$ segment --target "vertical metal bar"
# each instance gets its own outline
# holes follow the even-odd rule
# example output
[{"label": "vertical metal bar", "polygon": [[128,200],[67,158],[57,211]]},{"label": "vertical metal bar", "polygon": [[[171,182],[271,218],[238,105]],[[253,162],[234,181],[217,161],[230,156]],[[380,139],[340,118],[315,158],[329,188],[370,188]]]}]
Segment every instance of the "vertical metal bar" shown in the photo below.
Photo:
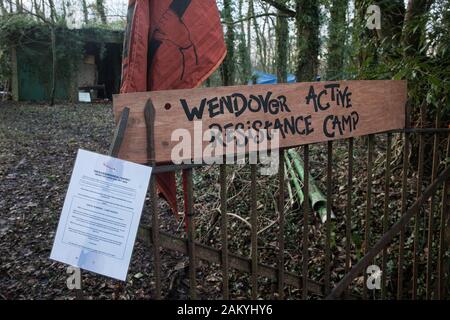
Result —
[{"label": "vertical metal bar", "polygon": [[284,249],[285,245],[284,240],[284,233],[285,227],[284,214],[285,192],[285,183],[284,160],[284,152],[281,148],[279,151],[279,165],[278,169],[279,191],[278,202],[279,222],[278,245],[279,245],[278,262],[278,298],[283,300],[284,296]]},{"label": "vertical metal bar", "polygon": [[[438,284],[437,289],[438,295],[438,299],[441,300],[445,297],[445,278],[444,259],[446,252],[448,249],[445,244],[446,229],[448,216],[449,214],[448,201],[450,200],[450,196],[448,194],[450,191],[450,182],[446,181],[444,185],[442,199],[442,206],[440,216],[440,225],[439,246],[438,257],[437,264],[438,262],[437,279]],[[450,156],[450,134],[447,138],[447,143],[446,158],[448,159]],[[449,165],[446,161],[446,167]]]},{"label": "vertical metal bar", "polygon": [[[408,178],[409,146],[409,133],[405,132],[404,135],[403,161],[402,191],[401,194],[401,215],[405,214],[407,205],[407,182]],[[397,289],[397,299],[401,300],[403,296],[403,270],[404,254],[405,232],[405,227],[403,226],[400,231],[399,244],[398,266]],[[410,114],[409,110],[410,106],[407,102],[406,111],[406,122],[405,127],[408,128],[410,127],[410,120],[409,118]]]},{"label": "vertical metal bar", "polygon": [[[365,229],[364,236],[364,246],[363,251],[365,255],[370,248],[371,236],[370,229],[371,221],[372,199],[371,200],[372,194],[372,173],[373,169],[374,135],[372,134],[368,136],[368,147],[367,170],[367,184],[366,203],[365,226],[364,231]],[[366,286],[367,278],[367,273],[364,273],[363,294],[363,299],[367,299],[367,290]]]},{"label": "vertical metal bar", "polygon": [[[417,298],[418,269],[419,259],[419,228],[420,220],[419,222],[420,209],[415,213],[414,222],[414,228],[413,251],[413,263],[412,286],[412,300],[416,300]],[[424,155],[424,140],[423,133],[419,133],[419,150],[418,169],[416,192],[416,198],[419,198],[422,192],[423,169]],[[421,126],[423,129],[425,120],[425,103],[423,103],[420,108]]]},{"label": "vertical metal bar", "polygon": [[[426,277],[426,298],[427,300],[431,299],[432,292],[431,287],[432,264],[433,250],[433,231],[434,227],[433,224],[435,208],[435,193],[430,198],[430,210],[428,216],[428,220],[427,227],[428,231],[427,238],[427,254]],[[433,133],[433,138],[432,166],[431,181],[432,184],[436,178],[438,167],[438,159],[439,137],[437,133]],[[435,124],[435,128],[439,128],[440,118],[440,104],[436,111]]]},{"label": "vertical metal bar", "polygon": [[304,184],[303,188],[304,198],[305,199],[304,204],[303,223],[302,256],[302,282],[302,298],[305,299],[308,297],[308,288],[307,284],[308,276],[308,239],[309,227],[308,229],[310,207],[309,200],[309,145],[304,145]]},{"label": "vertical metal bar", "polygon": [[185,172],[186,172],[187,202],[187,208],[186,217],[188,225],[187,236],[188,253],[189,261],[189,276],[190,296],[191,300],[197,299],[196,288],[196,267],[195,244],[195,228],[193,216],[193,177],[192,173],[193,169],[186,169]]},{"label": "vertical metal bar", "polygon": [[[448,178],[444,185],[443,194],[444,202],[442,206],[443,218],[443,227],[442,231],[443,235],[441,239],[442,239],[442,250],[446,249],[448,253],[449,243],[448,236],[450,225],[450,182],[450,178]],[[448,290],[445,281],[449,279],[448,274],[450,259],[445,259],[445,251],[443,251],[442,263],[441,274],[441,300],[448,300]],[[445,275],[447,271],[447,277]]]},{"label": "vertical metal bar", "polygon": [[[382,229],[383,235],[386,233],[388,225],[389,201],[390,190],[390,186],[391,166],[390,167],[392,148],[392,133],[387,133],[386,159],[385,168],[385,177],[384,194],[385,192],[384,199],[384,205],[383,224]],[[382,299],[386,299],[386,280],[387,258],[387,247],[384,247],[382,254],[382,270],[381,297]]]},{"label": "vertical metal bar", "polygon": [[[352,240],[351,231],[352,204],[353,180],[353,158],[354,138],[350,138],[348,141],[348,165],[347,188],[347,192],[346,215],[346,239],[345,248],[346,252],[345,265],[345,272],[346,274],[350,271],[351,257],[350,255],[351,251],[351,238]],[[346,288],[345,295],[348,291]]]},{"label": "vertical metal bar", "polygon": [[328,295],[331,289],[330,280],[331,276],[330,272],[331,250],[331,220],[332,184],[332,163],[333,155],[332,157],[333,149],[333,142],[329,141],[327,145],[327,198],[326,215],[325,230],[326,234],[325,245],[325,263],[324,286],[325,294]]},{"label": "vertical metal bar", "polygon": [[252,299],[255,300],[257,299],[258,289],[258,257],[257,234],[257,185],[256,181],[257,165],[255,164],[250,164],[251,174],[251,229],[251,255],[252,265],[251,272],[252,294]]},{"label": "vertical metal bar", "polygon": [[[155,296],[156,299],[161,299],[161,263],[160,252],[159,229],[159,215],[156,204],[157,200],[156,175],[152,175],[149,188],[150,204],[150,212],[152,219],[152,237],[154,252]],[[154,137],[154,127],[155,111],[151,100],[148,100],[144,110],[144,114],[147,130],[147,150],[148,164],[153,167],[155,166]]]},{"label": "vertical metal bar", "polygon": [[[223,299],[228,301],[229,297],[229,275],[228,271],[229,267],[228,256],[228,234],[227,230],[228,226],[227,207],[227,169],[226,164],[221,164],[220,167],[219,179],[220,181],[220,200],[221,222],[221,242],[222,266],[223,288]],[[224,159],[225,162],[225,156]]]},{"label": "vertical metal bar", "polygon": [[152,238],[154,250],[154,259],[155,291],[155,297],[157,300],[161,299],[161,261],[160,252],[159,229],[159,214],[157,210],[157,196],[156,179],[156,175],[152,175],[150,185],[149,191],[150,203],[150,212],[152,219]]}]

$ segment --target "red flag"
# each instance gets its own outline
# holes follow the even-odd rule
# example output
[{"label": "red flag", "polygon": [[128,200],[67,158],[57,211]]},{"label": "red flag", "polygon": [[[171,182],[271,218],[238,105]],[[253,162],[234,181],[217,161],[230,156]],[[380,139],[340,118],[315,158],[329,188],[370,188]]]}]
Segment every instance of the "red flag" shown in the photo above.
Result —
[{"label": "red flag", "polygon": [[[129,0],[122,66],[122,78],[121,93],[137,92],[157,90],[180,89],[193,88],[201,84],[221,63],[226,54],[226,48],[223,37],[223,33],[217,6],[215,0]],[[170,205],[174,213],[178,212],[176,196],[176,182],[174,173],[157,174],[157,186]]]}]

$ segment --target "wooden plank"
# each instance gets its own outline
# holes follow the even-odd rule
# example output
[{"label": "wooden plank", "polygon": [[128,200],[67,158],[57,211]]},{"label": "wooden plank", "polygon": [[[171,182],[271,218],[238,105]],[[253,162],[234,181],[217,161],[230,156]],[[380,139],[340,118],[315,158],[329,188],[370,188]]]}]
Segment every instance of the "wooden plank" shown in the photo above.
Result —
[{"label": "wooden plank", "polygon": [[[155,107],[155,154],[157,163],[170,162],[173,147],[180,144],[179,140],[171,142],[172,132],[176,129],[185,129],[190,133],[192,150],[199,145],[202,135],[197,135],[198,139],[194,139],[194,123],[201,124],[203,132],[212,126],[216,128],[240,128],[246,131],[250,128],[271,130],[276,127],[280,128],[280,147],[290,147],[305,144],[358,136],[405,128],[406,81],[382,80],[367,81],[314,82],[306,83],[206,88],[121,94],[114,96],[114,113],[117,121],[123,107],[130,107],[130,117],[126,135],[119,154],[120,158],[140,163],[147,163],[145,123],[143,113],[147,100],[151,99]],[[231,152],[217,150],[216,156]],[[203,150],[210,142],[202,141]],[[191,156],[197,160],[201,155],[201,149],[199,154]]]}]

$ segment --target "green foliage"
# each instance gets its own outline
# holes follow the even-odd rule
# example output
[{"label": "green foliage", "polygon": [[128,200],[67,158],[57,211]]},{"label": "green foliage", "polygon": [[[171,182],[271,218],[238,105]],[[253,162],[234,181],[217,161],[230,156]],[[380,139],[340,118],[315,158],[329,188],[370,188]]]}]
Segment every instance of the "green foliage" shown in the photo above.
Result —
[{"label": "green foliage", "polygon": [[450,33],[450,6],[448,1],[436,1],[435,5],[408,21],[408,28],[399,28],[404,20],[405,10],[403,1],[377,1],[382,9],[382,30],[368,30],[365,26],[364,14],[368,3],[364,1],[356,1],[356,15],[353,21],[353,30],[351,48],[353,52],[352,58],[346,61],[343,73],[354,79],[402,79],[408,81],[408,97],[413,107],[413,121],[418,118],[418,108],[425,100],[428,106],[428,118],[432,120],[439,105],[441,109],[441,119],[445,120],[450,118]]},{"label": "green foliage", "polygon": [[0,47],[0,82],[4,81],[5,80],[9,80],[9,76],[11,71],[10,67],[10,51]]},{"label": "green foliage", "polygon": [[315,78],[319,63],[318,59],[321,41],[319,36],[320,32],[321,17],[320,12],[319,1],[317,0],[313,1],[299,0],[296,3],[296,9],[297,15],[296,19],[297,31],[297,54],[298,58],[296,75],[298,81],[311,81]]},{"label": "green foliage", "polygon": [[227,23],[226,28],[225,39],[227,50],[227,55],[224,60],[222,67],[222,73],[223,81],[224,85],[233,85],[235,76],[235,32],[233,23],[233,15],[234,7],[231,0],[224,0],[224,6],[222,12],[222,16],[223,20]]},{"label": "green foliage", "polygon": [[100,18],[101,23],[103,24],[107,24],[106,14],[103,0],[96,0],[95,5],[96,12],[97,12]]},{"label": "green foliage", "polygon": [[[51,66],[51,50],[50,25],[38,22],[28,16],[16,14],[0,17],[0,52],[9,52],[13,47],[23,52],[24,56],[29,62],[38,67],[39,73],[46,76],[49,72],[49,66]],[[62,66],[57,68],[58,75],[63,78],[68,77],[78,67],[78,63],[84,52],[83,42],[80,34],[72,31],[67,28],[60,22],[55,25],[56,31],[56,48],[57,66]],[[10,72],[9,59],[1,63],[9,66],[0,67],[1,77],[10,77]]]},{"label": "green foliage", "polygon": [[342,79],[346,77],[343,74],[343,70],[345,55],[345,50],[348,33],[346,17],[348,5],[348,0],[337,0],[331,4],[330,15],[330,21],[328,27],[327,56],[327,62],[326,79],[329,80]]},{"label": "green foliage", "polygon": [[239,83],[242,84],[247,84],[250,79],[251,81],[251,64],[247,46],[246,41],[245,34],[243,33],[239,33],[238,36],[238,52]]},{"label": "green foliage", "polygon": [[288,22],[287,18],[278,16],[276,21],[276,46],[277,50],[276,61],[277,76],[279,84],[287,81],[287,75],[288,45],[289,35]]},{"label": "green foliage", "polygon": [[239,31],[237,35],[238,42],[237,46],[238,62],[238,80],[240,84],[247,84],[251,80],[252,74],[250,56],[250,49],[247,43],[247,37],[251,36],[246,33],[243,20],[243,0],[239,0],[238,9],[239,19],[241,19]]}]

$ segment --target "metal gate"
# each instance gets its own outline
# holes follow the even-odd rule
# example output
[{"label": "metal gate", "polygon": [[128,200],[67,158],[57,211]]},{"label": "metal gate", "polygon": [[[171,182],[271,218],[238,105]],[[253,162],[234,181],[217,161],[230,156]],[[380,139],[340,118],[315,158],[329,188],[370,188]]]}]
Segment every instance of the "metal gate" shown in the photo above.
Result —
[{"label": "metal gate", "polygon": [[[313,257],[309,253],[308,231],[313,212],[307,200],[301,208],[301,231],[297,236],[300,250],[297,261],[299,273],[287,271],[285,267],[285,232],[286,224],[284,210],[286,184],[284,168],[284,150],[280,150],[280,163],[278,175],[278,218],[276,266],[264,264],[258,261],[257,200],[257,165],[250,165],[250,184],[249,197],[243,197],[242,201],[250,201],[250,256],[233,253],[229,248],[228,219],[227,214],[220,214],[220,249],[196,241],[193,181],[195,166],[155,166],[152,173],[187,170],[187,230],[184,238],[160,230],[160,226],[155,179],[150,182],[150,200],[151,225],[141,225],[137,238],[150,246],[154,256],[154,273],[155,299],[162,299],[161,248],[176,251],[188,256],[189,295],[191,299],[197,299],[197,270],[200,259],[207,263],[220,265],[222,276],[222,298],[230,299],[230,271],[235,270],[248,273],[252,299],[258,298],[258,279],[265,278],[273,283],[274,298],[284,299],[287,287],[297,288],[301,293],[300,298],[354,299],[383,298],[412,299],[443,299],[447,297],[449,284],[449,207],[450,201],[449,128],[442,128],[439,110],[432,125],[427,125],[425,105],[423,105],[417,126],[411,128],[408,111],[406,129],[326,143],[326,177],[327,219],[321,227],[325,237],[323,253],[323,274],[320,279],[312,279],[310,271]],[[347,160],[345,164],[347,181],[338,181],[339,185],[345,186],[345,203],[340,203],[341,210],[336,211],[336,219],[345,223],[345,232],[343,236],[345,261],[344,265],[337,266],[333,263],[332,244],[333,173],[333,162],[336,146],[345,147]],[[352,236],[352,223],[361,207],[354,208],[354,202],[358,199],[364,203],[364,219],[357,221],[363,227],[363,239],[360,257],[355,257]],[[117,155],[125,133],[129,110],[125,108],[121,115],[110,151],[111,156]],[[220,213],[227,213],[228,194],[226,181],[228,172],[226,165],[215,166],[219,171],[220,195]],[[309,173],[312,169],[310,145],[305,145],[299,148],[302,153],[305,171],[303,189],[306,200],[310,191]],[[363,156],[366,164],[363,174],[366,180],[365,189],[357,192],[354,187],[355,174],[354,160]],[[154,159],[153,144],[152,107],[146,106],[145,113],[148,131],[148,159]],[[383,160],[384,181],[374,181],[374,163],[376,155]],[[365,143],[364,154],[355,154],[355,142]],[[401,179],[401,190],[393,190],[390,181],[394,178]],[[394,155],[394,142],[402,144],[402,156]],[[376,182],[384,192],[374,199],[373,191]],[[400,207],[396,208],[390,197],[394,193],[399,196]],[[381,204],[382,216],[375,216],[373,206]],[[377,141],[385,147],[384,152],[374,152]],[[382,233],[372,228],[374,221],[382,225]],[[366,268],[375,264],[379,269],[370,274]],[[425,158],[427,154],[431,160],[431,168],[426,167]],[[332,273],[337,273],[337,280],[332,281]],[[376,284],[374,288],[368,286],[368,282]]]}]

